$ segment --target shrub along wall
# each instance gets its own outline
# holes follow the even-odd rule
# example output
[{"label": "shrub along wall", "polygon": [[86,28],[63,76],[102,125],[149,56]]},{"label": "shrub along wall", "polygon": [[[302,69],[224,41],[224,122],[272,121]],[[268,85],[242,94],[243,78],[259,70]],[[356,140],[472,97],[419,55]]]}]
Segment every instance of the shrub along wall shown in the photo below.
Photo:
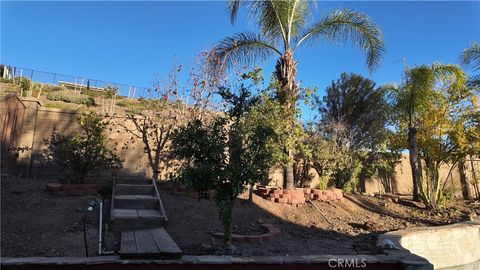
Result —
[{"label": "shrub along wall", "polygon": [[[20,152],[17,162],[16,174],[34,177],[45,176],[62,176],[63,172],[50,163],[44,163],[42,157],[44,146],[44,139],[49,139],[53,128],[57,128],[61,134],[71,134],[81,130],[77,122],[77,113],[73,111],[43,107],[37,100],[27,98],[22,100],[26,108],[21,136],[17,139],[18,147],[30,147],[31,151]],[[123,147],[130,140],[130,134],[113,132],[109,136],[110,140],[109,146],[116,149],[117,154],[124,160],[124,168],[118,171],[109,171],[101,172],[105,176],[151,177],[152,173],[141,141],[128,145],[128,149]],[[401,162],[397,165],[393,174],[381,178],[365,179],[361,180],[361,190],[368,193],[385,192],[400,194],[411,194],[412,188],[410,167],[408,161],[408,155],[403,155]],[[441,171],[441,177],[446,180],[445,185],[457,196],[461,196],[462,192],[457,168],[451,170],[449,178],[449,166],[444,166]],[[281,169],[273,168],[270,174],[270,185],[277,186],[283,186],[283,173]],[[318,188],[318,173],[312,168],[310,172],[312,179],[309,184],[310,188]],[[174,172],[173,168],[161,171],[164,180],[170,173]],[[124,123],[128,125],[134,125],[125,119]],[[474,194],[473,185],[469,186]],[[471,169],[466,175],[471,176]]]}]

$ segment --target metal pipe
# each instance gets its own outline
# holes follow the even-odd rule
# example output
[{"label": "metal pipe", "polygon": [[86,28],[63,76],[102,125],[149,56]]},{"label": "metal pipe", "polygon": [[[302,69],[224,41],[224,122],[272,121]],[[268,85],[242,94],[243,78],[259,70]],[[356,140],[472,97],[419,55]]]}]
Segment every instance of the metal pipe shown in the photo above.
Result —
[{"label": "metal pipe", "polygon": [[99,231],[98,248],[98,255],[102,255],[102,237],[103,219],[103,202],[100,202],[99,205],[100,205],[99,218]]},{"label": "metal pipe", "polygon": [[83,230],[84,238],[84,242],[86,257],[89,257],[88,252],[88,248],[86,232],[86,224],[87,214],[84,214],[83,223]]}]

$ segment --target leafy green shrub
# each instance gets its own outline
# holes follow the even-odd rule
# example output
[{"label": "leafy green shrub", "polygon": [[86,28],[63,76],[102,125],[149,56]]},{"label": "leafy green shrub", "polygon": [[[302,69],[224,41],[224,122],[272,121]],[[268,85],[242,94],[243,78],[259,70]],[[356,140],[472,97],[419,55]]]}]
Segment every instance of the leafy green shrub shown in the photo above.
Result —
[{"label": "leafy green shrub", "polygon": [[87,96],[80,94],[73,93],[68,91],[57,91],[59,92],[54,92],[47,94],[47,99],[54,101],[61,101],[69,103],[82,104],[89,106],[93,106],[95,105],[95,101],[93,97]]},{"label": "leafy green shrub", "polygon": [[54,102],[48,102],[44,104],[44,107],[48,108],[52,108],[68,110],[78,110],[79,106],[74,104],[61,102],[57,101],[52,101]]},{"label": "leafy green shrub", "polygon": [[13,83],[13,80],[12,79],[4,78],[0,78],[0,83]]},{"label": "leafy green shrub", "polygon": [[105,93],[103,91],[99,90],[86,89],[82,89],[81,92],[81,94],[93,97],[106,97]]},{"label": "leafy green shrub", "polygon": [[25,77],[20,77],[16,79],[17,83],[20,87],[22,97],[23,96],[28,96],[30,95],[32,83],[31,80]]},{"label": "leafy green shrub", "polygon": [[317,186],[318,189],[325,190],[328,188],[328,180],[330,180],[326,177],[320,177],[319,180],[319,182]]},{"label": "leafy green shrub", "polygon": [[45,140],[46,147],[45,156],[48,160],[52,160],[63,169],[73,174],[77,183],[83,183],[86,175],[89,173],[104,169],[119,169],[123,167],[123,161],[105,146],[107,139],[103,132],[108,128],[109,123],[105,121],[99,116],[93,113],[84,113],[78,118],[78,122],[83,130],[82,134],[78,133],[74,135],[61,135],[56,128],[53,130],[50,140]]},{"label": "leafy green shrub", "polygon": [[45,93],[56,92],[67,91],[67,89],[66,88],[62,86],[56,85],[43,84],[43,88],[42,89]]}]

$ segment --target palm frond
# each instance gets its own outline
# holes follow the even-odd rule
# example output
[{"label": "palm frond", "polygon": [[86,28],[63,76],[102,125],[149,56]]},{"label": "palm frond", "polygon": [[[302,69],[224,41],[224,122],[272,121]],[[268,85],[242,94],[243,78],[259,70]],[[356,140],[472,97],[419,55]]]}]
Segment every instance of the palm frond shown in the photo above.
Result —
[{"label": "palm frond", "polygon": [[231,23],[234,24],[236,21],[238,11],[240,7],[245,1],[241,0],[228,0],[226,4],[226,8],[230,16]]},{"label": "palm frond", "polygon": [[343,43],[350,41],[361,49],[366,55],[366,62],[367,66],[370,70],[374,70],[379,64],[384,52],[384,44],[381,31],[375,24],[373,24],[370,18],[362,13],[349,9],[342,10],[338,10],[331,13],[303,33],[302,38],[299,39],[294,49],[295,50],[303,43],[308,40],[313,42],[321,38],[323,38]]},{"label": "palm frond", "polygon": [[467,82],[467,87],[476,88],[480,89],[480,73],[479,75],[475,75],[470,77]]},{"label": "palm frond", "polygon": [[472,43],[472,45],[468,48],[463,51],[460,56],[460,62],[466,66],[472,67],[475,71],[480,71],[480,45],[477,43]]},{"label": "palm frond", "polygon": [[266,1],[252,1],[252,11],[251,15],[253,19],[257,21],[257,23],[260,27],[261,33],[268,38],[272,40],[282,38],[284,44],[287,44],[287,34],[288,12],[288,1],[283,1],[270,0]]},{"label": "palm frond", "polygon": [[225,38],[215,45],[215,46],[212,50],[212,55],[217,59],[213,62],[215,66],[215,70],[219,69],[227,69],[231,68],[236,64],[251,64],[258,63],[258,61],[264,61],[270,56],[276,53],[281,56],[281,52],[266,40],[265,40],[259,35],[248,33],[238,33],[233,36]]},{"label": "palm frond", "polygon": [[310,6],[314,5],[314,3],[307,0],[291,0],[287,1],[271,0],[253,0],[249,1],[245,0],[231,0],[227,2],[227,11],[229,12],[232,23],[235,22],[239,9],[243,6],[247,9],[249,19],[254,22],[260,29],[261,34],[270,40],[283,41],[285,49],[289,48],[291,37],[298,37],[299,29],[303,28],[307,19],[310,14]]},{"label": "palm frond", "polygon": [[467,78],[464,72],[458,65],[450,64],[444,64],[434,63],[431,68],[435,75],[435,77],[442,81],[447,82],[452,87],[458,89],[464,88],[467,82]]},{"label": "palm frond", "polygon": [[304,0],[294,0],[292,1],[288,1],[289,5],[288,6],[288,10],[289,16],[287,24],[287,38],[289,43],[292,37],[298,39],[299,31],[304,28],[306,21],[311,14],[310,11],[311,7],[310,5],[311,3],[315,4],[315,2],[311,2]]}]

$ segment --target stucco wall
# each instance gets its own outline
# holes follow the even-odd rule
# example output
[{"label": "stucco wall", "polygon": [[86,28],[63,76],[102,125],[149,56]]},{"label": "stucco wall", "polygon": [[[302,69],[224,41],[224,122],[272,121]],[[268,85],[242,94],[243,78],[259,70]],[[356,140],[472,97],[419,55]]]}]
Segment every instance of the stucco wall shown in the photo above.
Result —
[{"label": "stucco wall", "polygon": [[[407,195],[412,194],[413,186],[411,172],[411,168],[409,162],[409,155],[403,154],[400,161],[396,166],[393,174],[388,176],[384,176],[380,178],[377,177],[363,180],[362,183],[364,191],[368,193],[390,193]],[[441,165],[440,174],[440,179],[442,180],[442,184],[448,189],[453,192],[456,197],[462,197],[462,187],[459,173],[458,166],[452,167],[448,164]],[[467,179],[473,179],[471,162],[466,162],[466,167]],[[470,194],[475,197],[474,185],[469,184]],[[479,160],[474,161],[474,165],[478,169]]]}]

